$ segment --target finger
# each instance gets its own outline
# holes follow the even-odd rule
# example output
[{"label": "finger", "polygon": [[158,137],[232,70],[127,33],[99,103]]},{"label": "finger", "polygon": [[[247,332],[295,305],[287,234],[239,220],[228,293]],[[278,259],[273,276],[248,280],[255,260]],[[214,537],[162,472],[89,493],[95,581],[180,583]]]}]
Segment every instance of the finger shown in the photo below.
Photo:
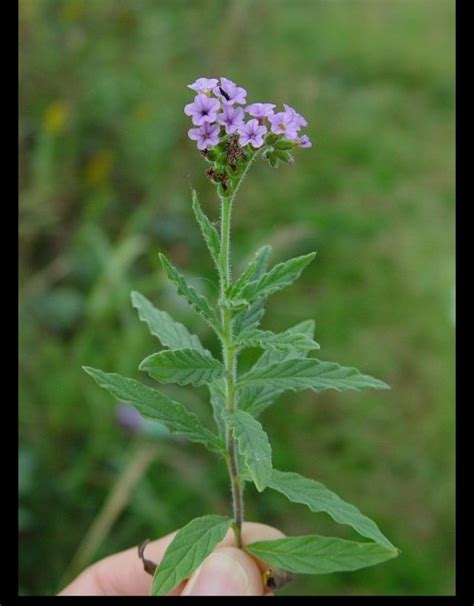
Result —
[{"label": "finger", "polygon": [[[103,559],[89,567],[58,595],[149,595],[151,587],[152,576],[144,570],[142,561],[138,557],[137,546]],[[149,543],[146,547],[146,557],[156,563],[160,562],[168,546],[174,538],[176,531],[164,537]]]},{"label": "finger", "polygon": [[227,596],[252,596],[263,595],[264,589],[261,571],[255,560],[243,551],[235,547],[219,547],[210,555],[192,575],[180,595],[192,596],[203,595],[210,596],[214,595]]},{"label": "finger", "polygon": [[[286,535],[276,528],[265,524],[250,522],[244,522],[242,529],[242,542],[244,546],[257,541],[273,540],[286,537]],[[221,543],[219,543],[218,547],[225,546],[235,546],[235,536],[233,530],[229,528],[229,530]],[[262,575],[270,568],[266,563],[252,555],[251,557],[255,560],[260,569]],[[267,587],[265,595],[272,595],[272,592]]]},{"label": "finger", "polygon": [[[257,541],[272,540],[286,536],[279,530],[273,527],[260,523],[244,522],[242,529],[242,542],[244,546]],[[262,561],[239,550],[237,551],[254,561],[257,565],[259,572],[259,583],[254,583],[249,587],[263,587],[264,595],[273,595],[273,592],[264,586],[263,577],[263,573],[268,570],[268,565]],[[235,536],[233,530],[231,528],[216,549],[227,547],[235,547]],[[187,587],[183,591],[182,595],[199,595],[196,593],[186,593],[191,590]],[[241,595],[262,595],[262,591],[260,588],[260,593],[246,594],[242,593]],[[238,593],[224,593],[220,595],[239,595]],[[210,592],[206,595],[212,595]]]}]

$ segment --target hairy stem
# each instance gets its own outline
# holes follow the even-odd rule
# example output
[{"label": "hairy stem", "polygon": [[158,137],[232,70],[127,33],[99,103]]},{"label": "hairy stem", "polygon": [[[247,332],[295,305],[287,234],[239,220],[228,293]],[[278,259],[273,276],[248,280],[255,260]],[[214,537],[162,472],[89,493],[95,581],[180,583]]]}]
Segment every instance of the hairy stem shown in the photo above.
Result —
[{"label": "hairy stem", "polygon": [[[221,274],[220,278],[221,296],[222,339],[224,364],[227,372],[226,377],[226,405],[228,412],[232,413],[236,410],[235,394],[236,372],[236,361],[232,330],[232,311],[223,304],[227,287],[229,286],[231,278],[230,265],[230,225],[233,197],[222,198],[221,219]],[[227,429],[226,443],[228,458],[228,465],[231,483],[234,523],[233,527],[237,546],[242,548],[242,541],[241,532],[243,520],[243,487],[239,475],[236,445],[231,429]]]},{"label": "hairy stem", "polygon": [[[248,158],[245,166],[237,182],[227,196],[221,196],[221,240],[220,263],[220,298],[222,331],[221,336],[223,351],[223,359],[226,370],[226,385],[225,394],[227,411],[232,414],[237,408],[235,393],[237,378],[237,357],[233,340],[232,323],[232,309],[225,304],[227,289],[231,282],[230,241],[232,205],[238,190],[258,152],[254,149]],[[237,546],[242,548],[242,528],[244,513],[243,491],[244,483],[240,477],[237,453],[237,447],[231,430],[227,427],[226,444],[228,466],[231,484],[234,523],[233,527]]]}]

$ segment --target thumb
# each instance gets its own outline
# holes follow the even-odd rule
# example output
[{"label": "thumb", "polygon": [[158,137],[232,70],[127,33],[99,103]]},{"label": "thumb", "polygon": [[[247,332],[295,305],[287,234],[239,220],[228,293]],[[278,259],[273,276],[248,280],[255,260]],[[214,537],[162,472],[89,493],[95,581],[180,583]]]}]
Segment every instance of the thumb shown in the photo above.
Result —
[{"label": "thumb", "polygon": [[181,595],[235,595],[250,596],[263,595],[264,591],[261,572],[257,564],[250,556],[240,549],[233,547],[222,547],[211,553],[190,578]]}]

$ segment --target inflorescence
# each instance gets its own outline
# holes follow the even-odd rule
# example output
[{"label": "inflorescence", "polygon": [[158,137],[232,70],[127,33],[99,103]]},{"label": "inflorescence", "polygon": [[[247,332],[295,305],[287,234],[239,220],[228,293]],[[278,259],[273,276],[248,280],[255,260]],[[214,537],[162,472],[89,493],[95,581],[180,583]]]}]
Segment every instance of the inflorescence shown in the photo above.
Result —
[{"label": "inflorescence", "polygon": [[[284,103],[284,111],[275,112],[276,105],[272,103],[258,103],[246,104],[247,91],[225,77],[219,78],[199,78],[187,87],[197,93],[193,102],[186,105],[184,111],[192,120],[194,127],[188,131],[189,138],[197,142],[197,146],[203,155],[213,166],[207,173],[210,180],[218,184],[225,193],[228,188],[229,180],[241,171],[262,147],[262,156],[274,167],[281,162],[294,163],[290,151],[297,147],[306,148],[313,146],[308,135],[300,135],[300,130],[308,125],[306,119],[290,106]],[[247,122],[245,114],[249,117]]]}]

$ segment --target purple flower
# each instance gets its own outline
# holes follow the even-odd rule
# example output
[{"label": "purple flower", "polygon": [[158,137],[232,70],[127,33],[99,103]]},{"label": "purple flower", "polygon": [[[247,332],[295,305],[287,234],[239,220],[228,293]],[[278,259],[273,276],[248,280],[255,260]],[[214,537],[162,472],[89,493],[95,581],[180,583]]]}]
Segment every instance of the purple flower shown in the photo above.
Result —
[{"label": "purple flower", "polygon": [[260,148],[263,144],[263,138],[267,132],[267,128],[263,125],[259,125],[257,119],[252,119],[243,126],[238,130],[239,134],[239,142],[242,147],[249,143],[255,148]]},{"label": "purple flower", "polygon": [[216,96],[220,97],[223,104],[226,105],[232,105],[236,103],[241,104],[246,104],[246,98],[247,92],[244,88],[239,87],[232,81],[224,77],[220,77],[220,86],[216,86],[213,91]]},{"label": "purple flower", "polygon": [[144,429],[146,422],[144,419],[134,407],[126,404],[122,404],[116,408],[116,422],[121,428],[131,433],[141,433]]},{"label": "purple flower", "polygon": [[297,134],[301,127],[297,125],[293,117],[290,112],[286,111],[284,112],[280,112],[269,116],[268,118],[271,124],[271,129],[273,133],[278,134],[283,134],[287,139],[292,140],[296,139],[298,135]]},{"label": "purple flower", "polygon": [[216,124],[212,125],[206,122],[201,127],[188,130],[188,135],[191,140],[197,141],[197,145],[198,149],[203,150],[209,147],[214,146],[218,144],[219,140],[220,127]]},{"label": "purple flower", "polygon": [[252,116],[258,119],[263,119],[273,114],[273,109],[275,108],[275,104],[267,103],[254,103],[247,106],[245,110],[248,113]]},{"label": "purple flower", "polygon": [[300,136],[297,140],[298,145],[302,148],[308,148],[312,147],[312,143],[310,138],[306,135]]},{"label": "purple flower", "polygon": [[211,123],[215,121],[217,113],[220,108],[220,104],[217,99],[208,97],[207,95],[200,93],[195,97],[193,102],[185,106],[184,111],[188,116],[192,116],[192,123],[199,127],[205,123]]},{"label": "purple flower", "polygon": [[225,126],[225,130],[227,134],[231,134],[235,133],[238,129],[244,125],[244,113],[243,109],[239,107],[235,107],[231,105],[226,105],[223,110],[223,112],[217,115],[217,121],[221,124]]},{"label": "purple flower", "polygon": [[304,127],[308,126],[308,123],[304,117],[300,114],[293,108],[290,106],[286,104],[284,104],[285,111],[292,117],[296,124],[300,127]]},{"label": "purple flower", "polygon": [[203,93],[204,94],[209,95],[212,91],[217,85],[218,79],[214,78],[210,79],[206,78],[198,78],[193,84],[187,85],[189,88],[199,93]]}]

